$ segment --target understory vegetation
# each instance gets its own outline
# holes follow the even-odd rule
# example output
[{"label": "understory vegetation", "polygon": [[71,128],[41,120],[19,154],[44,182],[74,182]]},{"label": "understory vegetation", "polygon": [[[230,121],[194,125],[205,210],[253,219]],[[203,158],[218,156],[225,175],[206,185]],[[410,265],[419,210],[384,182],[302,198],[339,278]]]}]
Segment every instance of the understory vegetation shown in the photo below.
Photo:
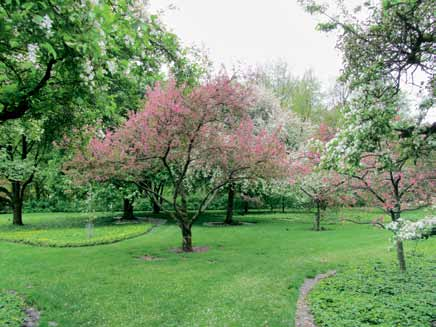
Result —
[{"label": "understory vegetation", "polygon": [[32,214],[29,223],[22,227],[18,227],[10,224],[7,220],[0,220],[0,240],[5,241],[42,246],[63,247],[71,247],[95,245],[112,243],[141,235],[150,230],[152,224],[139,220],[131,222],[126,221],[114,220],[112,216],[108,216],[103,214],[93,215],[65,213],[45,213],[43,214]]},{"label": "understory vegetation", "polygon": [[9,291],[3,292],[0,291],[0,325],[6,327],[10,327],[21,326],[25,318],[24,310],[25,306],[25,303],[22,297],[21,297],[14,292]]},{"label": "understory vegetation", "polygon": [[408,272],[404,274],[397,274],[398,267],[391,261],[370,261],[351,266],[343,266],[336,276],[323,280],[310,294],[310,302],[318,327],[346,327],[351,326],[368,327],[372,326],[389,327],[425,327],[432,326],[436,320],[436,256],[434,252],[425,256],[418,250],[411,258]]}]

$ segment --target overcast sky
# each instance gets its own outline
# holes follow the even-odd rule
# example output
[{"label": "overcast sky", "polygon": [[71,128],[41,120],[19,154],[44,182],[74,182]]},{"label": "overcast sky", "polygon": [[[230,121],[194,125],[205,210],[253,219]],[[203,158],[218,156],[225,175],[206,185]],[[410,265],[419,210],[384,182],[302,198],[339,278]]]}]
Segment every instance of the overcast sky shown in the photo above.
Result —
[{"label": "overcast sky", "polygon": [[[230,69],[235,65],[240,64],[250,66],[281,60],[287,62],[293,74],[300,75],[310,68],[322,82],[325,90],[334,83],[339,74],[341,66],[341,57],[339,51],[335,49],[336,39],[334,35],[316,31],[317,19],[304,12],[296,0],[150,0],[150,11],[164,10],[164,14],[160,16],[162,20],[182,41],[186,46],[194,45],[205,48],[217,68],[223,64]],[[433,108],[427,117],[429,121],[436,121],[436,108]],[[347,0],[347,5],[359,3],[355,0]],[[169,10],[169,5],[174,5],[177,9]]]},{"label": "overcast sky", "polygon": [[208,51],[210,57],[217,66],[224,64],[228,69],[239,62],[245,65],[255,65],[273,61],[279,59],[286,61],[294,74],[301,74],[308,69],[312,69],[315,73],[324,83],[333,82],[338,75],[341,64],[340,55],[335,48],[335,38],[315,30],[316,23],[315,19],[303,11],[296,0],[271,0],[267,1],[255,0],[150,0],[152,11],[167,8],[170,3],[176,6],[175,10],[167,10],[161,18],[186,45],[204,46]]}]

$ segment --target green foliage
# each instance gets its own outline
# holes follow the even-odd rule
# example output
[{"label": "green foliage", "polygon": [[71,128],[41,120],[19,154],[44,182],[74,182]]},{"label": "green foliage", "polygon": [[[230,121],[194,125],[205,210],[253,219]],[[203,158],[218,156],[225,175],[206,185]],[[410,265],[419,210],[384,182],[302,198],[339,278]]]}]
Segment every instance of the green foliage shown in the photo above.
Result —
[{"label": "green foliage", "polygon": [[0,325],[4,327],[21,327],[25,317],[24,311],[25,303],[22,297],[13,292],[7,291],[0,291]]},{"label": "green foliage", "polygon": [[105,1],[31,1],[6,1],[0,8],[0,41],[2,54],[0,64],[0,121],[22,117],[27,112],[39,116],[49,116],[59,110],[65,115],[81,113],[85,119],[110,118],[116,109],[125,111],[136,109],[145,91],[145,87],[162,78],[161,68],[165,63],[180,80],[188,81],[195,75],[196,67],[189,62],[175,35],[166,31],[157,16],[149,15],[146,2],[133,0]]},{"label": "green foliage", "polygon": [[430,322],[436,320],[436,299],[435,295],[436,279],[435,271],[436,257],[425,258],[419,257],[409,261],[410,263],[407,273],[399,273],[396,263],[374,262],[343,268],[336,276],[322,281],[309,295],[310,302],[317,324],[321,327],[347,327],[351,326],[368,327],[372,326],[389,327],[425,327],[430,326]]},{"label": "green foliage", "polygon": [[[92,216],[88,214],[52,214],[48,220],[46,214],[34,214],[25,226],[19,227],[11,226],[5,221],[0,221],[0,240],[4,241],[34,245],[40,246],[59,247],[74,247],[98,245],[113,243],[139,236],[148,232],[153,225],[142,221],[129,223],[117,224],[107,214],[99,213]],[[92,237],[88,233],[86,225],[89,221],[90,216],[93,220]]]}]

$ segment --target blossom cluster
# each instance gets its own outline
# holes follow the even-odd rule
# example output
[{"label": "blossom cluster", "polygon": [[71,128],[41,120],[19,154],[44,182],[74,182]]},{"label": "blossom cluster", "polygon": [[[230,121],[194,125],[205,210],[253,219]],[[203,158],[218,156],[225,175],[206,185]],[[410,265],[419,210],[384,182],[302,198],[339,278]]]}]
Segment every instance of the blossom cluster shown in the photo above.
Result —
[{"label": "blossom cluster", "polygon": [[427,217],[423,219],[415,222],[405,220],[401,219],[401,218],[386,225],[386,229],[393,231],[395,235],[395,240],[413,240],[420,239],[429,234],[433,228],[436,228],[436,217]]}]

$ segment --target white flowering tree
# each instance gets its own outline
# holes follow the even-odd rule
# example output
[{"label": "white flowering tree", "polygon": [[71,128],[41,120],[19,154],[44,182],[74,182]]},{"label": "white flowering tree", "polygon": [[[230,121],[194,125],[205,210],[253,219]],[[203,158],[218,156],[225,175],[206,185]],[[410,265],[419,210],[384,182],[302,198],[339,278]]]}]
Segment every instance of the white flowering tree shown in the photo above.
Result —
[{"label": "white flowering tree", "polygon": [[26,113],[34,115],[46,115],[47,111],[53,109],[55,103],[61,103],[63,107],[73,105],[77,111],[91,105],[95,110],[103,105],[108,114],[122,103],[129,103],[128,109],[136,109],[138,102],[138,93],[144,94],[145,87],[158,78],[161,65],[167,64],[179,74],[184,74],[184,62],[175,35],[164,31],[156,16],[148,14],[146,1],[136,0],[117,1],[93,0],[41,1],[28,2],[16,1],[5,1],[0,7],[0,19],[2,23],[2,32],[0,36],[0,122],[21,117]]},{"label": "white flowering tree", "polygon": [[[2,163],[0,196],[8,198],[8,202],[20,182],[20,197],[13,196],[13,202],[19,199],[20,203],[11,204],[14,209],[14,223],[22,224],[21,210],[24,191],[44,157],[53,149],[52,142],[60,139],[66,134],[77,138],[87,124],[95,124],[98,119],[104,127],[118,124],[129,110],[137,110],[144,96],[146,87],[163,78],[162,67],[168,67],[180,81],[187,81],[195,75],[194,68],[188,62],[175,36],[164,29],[156,16],[150,14],[147,9],[147,1],[135,0],[108,1],[104,0],[60,1],[41,1],[5,1],[0,4],[0,147]],[[35,124],[30,122],[38,122],[38,139],[32,137],[29,128],[34,129]],[[17,173],[28,177],[19,180],[9,178]],[[11,155],[11,149],[20,149],[20,155]],[[24,166],[32,166],[33,174],[23,170]],[[6,166],[13,170],[13,174],[5,169]]]},{"label": "white flowering tree", "polygon": [[[251,83],[250,87],[253,100],[247,111],[254,124],[253,128],[253,132],[257,135],[263,131],[276,134],[279,139],[285,146],[287,152],[296,147],[308,136],[312,128],[310,124],[302,122],[293,112],[282,107],[279,99],[272,90],[260,84]],[[228,224],[233,224],[234,199],[236,192],[242,193],[246,206],[251,196],[256,194],[256,198],[263,197],[277,196],[280,191],[282,197],[288,190],[283,181],[287,179],[286,172],[278,171],[272,179],[270,172],[265,171],[264,179],[259,173],[254,179],[247,175],[244,181],[228,185],[227,209],[225,223]]]}]

